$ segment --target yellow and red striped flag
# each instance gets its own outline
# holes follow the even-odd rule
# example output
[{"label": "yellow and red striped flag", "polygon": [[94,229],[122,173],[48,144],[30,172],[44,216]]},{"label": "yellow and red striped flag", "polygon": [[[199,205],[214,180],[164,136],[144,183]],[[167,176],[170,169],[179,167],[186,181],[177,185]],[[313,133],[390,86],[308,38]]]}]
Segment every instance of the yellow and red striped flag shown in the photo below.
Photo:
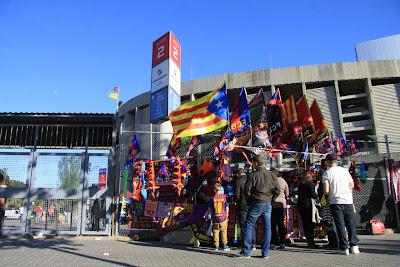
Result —
[{"label": "yellow and red striped flag", "polygon": [[115,86],[113,90],[113,92],[111,92],[108,94],[108,98],[116,100],[119,98],[119,86]]},{"label": "yellow and red striped flag", "polygon": [[286,121],[288,125],[297,123],[298,121],[298,116],[296,107],[296,103],[293,95],[292,95],[283,103],[282,108],[283,112],[286,119]]},{"label": "yellow and red striped flag", "polygon": [[168,116],[170,120],[173,128],[174,134],[177,137],[186,137],[199,135],[211,132],[227,125],[228,123],[228,101],[226,89],[226,85],[225,84],[214,91],[199,99],[186,103],[182,105]]}]

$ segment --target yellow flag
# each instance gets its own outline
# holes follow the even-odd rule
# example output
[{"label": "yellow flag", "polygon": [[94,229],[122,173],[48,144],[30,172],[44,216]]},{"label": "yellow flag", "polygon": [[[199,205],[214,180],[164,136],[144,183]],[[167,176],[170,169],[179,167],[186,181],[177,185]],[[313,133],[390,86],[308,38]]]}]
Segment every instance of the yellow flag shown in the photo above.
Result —
[{"label": "yellow flag", "polygon": [[108,98],[116,100],[119,98],[119,87],[117,86],[115,86],[113,90],[113,92],[111,92],[108,94]]}]

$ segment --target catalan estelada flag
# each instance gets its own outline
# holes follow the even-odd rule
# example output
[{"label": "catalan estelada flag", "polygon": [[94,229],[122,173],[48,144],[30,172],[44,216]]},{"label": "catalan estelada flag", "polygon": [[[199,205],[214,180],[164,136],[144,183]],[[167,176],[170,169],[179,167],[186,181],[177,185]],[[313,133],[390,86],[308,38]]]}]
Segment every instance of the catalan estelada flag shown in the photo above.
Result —
[{"label": "catalan estelada flag", "polygon": [[119,88],[120,90],[119,86],[115,86],[113,90],[113,91],[108,94],[108,98],[116,100],[119,98]]},{"label": "catalan estelada flag", "polygon": [[203,97],[193,101],[183,104],[176,110],[169,115],[169,116],[173,129],[175,137],[186,137],[200,135],[214,131],[227,125],[228,123],[228,102],[226,86],[225,84],[219,88]]}]

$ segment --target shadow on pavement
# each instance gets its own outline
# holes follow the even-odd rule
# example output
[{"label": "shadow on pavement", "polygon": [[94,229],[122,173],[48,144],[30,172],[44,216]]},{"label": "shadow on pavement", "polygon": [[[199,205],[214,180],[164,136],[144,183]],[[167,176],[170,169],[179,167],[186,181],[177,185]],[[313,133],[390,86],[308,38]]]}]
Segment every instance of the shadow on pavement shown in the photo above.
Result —
[{"label": "shadow on pavement", "polygon": [[114,264],[120,266],[133,266],[133,265],[121,262],[114,260],[91,256],[83,253],[79,253],[80,248],[84,248],[84,244],[78,244],[72,239],[64,238],[44,239],[40,240],[28,238],[17,238],[19,239],[11,238],[0,238],[0,250],[2,251],[22,248],[39,249],[47,249],[82,257],[86,259],[91,259],[99,261],[98,265],[105,263]]}]

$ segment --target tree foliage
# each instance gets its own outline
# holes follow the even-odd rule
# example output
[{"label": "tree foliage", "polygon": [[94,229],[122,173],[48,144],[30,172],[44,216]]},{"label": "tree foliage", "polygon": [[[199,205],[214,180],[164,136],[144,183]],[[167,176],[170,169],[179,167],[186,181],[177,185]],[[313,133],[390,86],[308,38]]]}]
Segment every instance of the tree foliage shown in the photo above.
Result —
[{"label": "tree foliage", "polygon": [[23,182],[16,180],[14,180],[10,179],[10,177],[7,172],[7,169],[0,169],[0,173],[3,174],[3,175],[5,179],[5,184],[7,187],[22,188],[26,187],[26,184]]},{"label": "tree foliage", "polygon": [[60,159],[60,160],[58,164],[58,171],[61,188],[78,188],[81,180],[81,159],[80,157],[72,156],[65,156]]}]

